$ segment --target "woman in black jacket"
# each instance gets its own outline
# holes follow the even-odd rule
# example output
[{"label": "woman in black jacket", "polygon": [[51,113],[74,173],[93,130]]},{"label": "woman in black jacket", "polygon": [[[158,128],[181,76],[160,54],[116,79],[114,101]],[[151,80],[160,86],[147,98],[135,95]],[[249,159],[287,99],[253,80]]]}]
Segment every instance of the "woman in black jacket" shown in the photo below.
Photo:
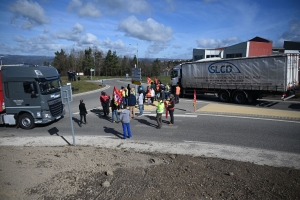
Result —
[{"label": "woman in black jacket", "polygon": [[84,102],[83,104],[83,100],[81,98],[79,106],[80,115],[80,119],[79,126],[81,127],[82,122],[83,124],[82,119],[83,117],[84,119],[84,124],[87,124],[86,119],[87,112]]}]

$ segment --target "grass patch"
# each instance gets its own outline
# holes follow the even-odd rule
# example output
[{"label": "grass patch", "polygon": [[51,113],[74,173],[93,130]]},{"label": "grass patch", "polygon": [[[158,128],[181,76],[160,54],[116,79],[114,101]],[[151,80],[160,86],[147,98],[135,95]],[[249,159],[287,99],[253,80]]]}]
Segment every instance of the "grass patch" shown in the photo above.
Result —
[{"label": "grass patch", "polygon": [[76,94],[85,92],[99,89],[103,87],[101,84],[101,82],[89,82],[85,80],[91,80],[89,79],[85,79],[78,81],[79,80],[73,81],[69,81],[67,76],[63,76],[61,77],[62,85],[66,85],[67,83],[71,83],[71,87],[76,89],[71,93]]},{"label": "grass patch", "polygon": [[[76,80],[77,81],[70,81],[68,80],[68,76],[61,76],[62,85],[66,85],[67,83],[71,83],[71,87],[76,89],[71,93],[76,94],[85,92],[99,89],[103,87],[101,81],[95,82],[87,82],[91,80],[90,76],[80,76],[80,81]],[[93,75],[92,80],[103,80],[107,79],[114,78],[126,79],[126,77],[118,77],[106,76],[108,77],[100,76],[94,76]],[[158,79],[165,84],[168,83],[170,83],[170,76],[157,76],[156,78]],[[142,83],[147,83],[147,77],[142,77]],[[131,77],[130,76],[127,80],[131,81]],[[154,79],[154,77],[150,77],[153,79]],[[105,82],[104,80],[104,84],[105,86]]]}]

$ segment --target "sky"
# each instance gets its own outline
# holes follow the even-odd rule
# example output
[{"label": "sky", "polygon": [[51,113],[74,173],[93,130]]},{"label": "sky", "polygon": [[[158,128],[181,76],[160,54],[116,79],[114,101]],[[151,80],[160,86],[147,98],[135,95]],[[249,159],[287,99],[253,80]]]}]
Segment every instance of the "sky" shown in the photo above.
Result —
[{"label": "sky", "polygon": [[127,56],[131,58],[135,55],[140,58],[192,59],[193,48],[210,48],[225,47],[249,40],[257,36],[273,41],[273,47],[283,47],[283,41],[300,41],[300,0],[294,0],[0,0],[0,55],[28,55],[55,56],[55,52],[63,50],[68,54],[72,51],[80,51],[91,48],[103,51],[106,56],[108,50],[116,51],[119,57]]}]

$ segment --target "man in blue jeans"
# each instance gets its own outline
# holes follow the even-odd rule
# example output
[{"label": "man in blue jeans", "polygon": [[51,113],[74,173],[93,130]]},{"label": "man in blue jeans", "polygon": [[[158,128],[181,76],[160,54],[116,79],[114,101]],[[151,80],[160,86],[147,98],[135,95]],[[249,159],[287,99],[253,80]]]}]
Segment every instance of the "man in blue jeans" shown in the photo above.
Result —
[{"label": "man in blue jeans", "polygon": [[[120,121],[122,122],[123,134],[123,139],[130,138],[132,137],[132,135],[130,127],[130,110],[129,112],[128,108],[125,108],[120,114]],[[126,133],[127,131],[127,135]]]}]

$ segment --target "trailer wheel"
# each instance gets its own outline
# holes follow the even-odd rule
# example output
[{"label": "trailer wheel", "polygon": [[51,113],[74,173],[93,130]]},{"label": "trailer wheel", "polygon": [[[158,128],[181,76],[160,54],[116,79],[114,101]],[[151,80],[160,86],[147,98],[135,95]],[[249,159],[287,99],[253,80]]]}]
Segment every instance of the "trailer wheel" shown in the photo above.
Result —
[{"label": "trailer wheel", "polygon": [[244,93],[242,92],[236,92],[234,95],[234,102],[238,104],[242,104],[245,103],[246,99],[246,97]]},{"label": "trailer wheel", "polygon": [[218,95],[220,101],[225,102],[229,102],[230,98],[229,93],[226,91],[220,91]]},{"label": "trailer wheel", "polygon": [[19,126],[24,129],[28,130],[34,128],[34,126],[35,126],[33,117],[29,113],[25,113],[20,116],[19,117]]}]

